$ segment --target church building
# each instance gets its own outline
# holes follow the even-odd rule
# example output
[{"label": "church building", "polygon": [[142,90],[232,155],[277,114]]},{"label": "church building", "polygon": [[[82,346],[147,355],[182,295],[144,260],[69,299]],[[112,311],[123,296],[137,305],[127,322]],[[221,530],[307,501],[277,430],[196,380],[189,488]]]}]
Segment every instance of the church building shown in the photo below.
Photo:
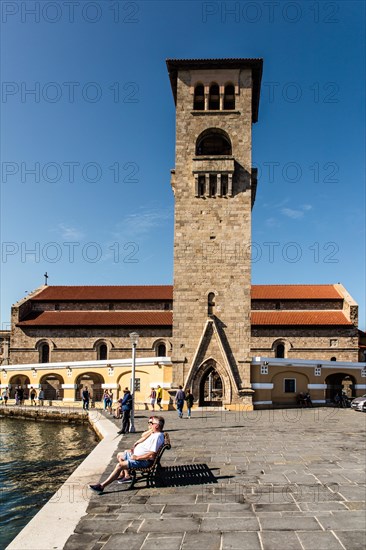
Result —
[{"label": "church building", "polygon": [[138,334],[136,374],[136,404],[144,407],[150,390],[159,384],[164,390],[164,406],[171,406],[178,384],[191,389],[199,406],[223,406],[229,409],[245,409],[295,405],[298,393],[310,391],[314,403],[326,404],[343,388],[352,397],[366,392],[366,363],[359,360],[358,306],[341,284],[317,285],[253,285],[251,281],[251,214],[255,201],[258,174],[252,166],[252,126],[258,119],[262,66],[262,59],[189,59],[166,61],[176,108],[176,144],[175,167],[170,173],[175,201],[174,242],[174,280],[172,286],[42,286],[13,306],[7,360],[2,366],[1,387],[9,386],[12,393],[17,384],[45,389],[51,398],[71,402],[80,400],[80,390],[83,385],[90,387],[95,402],[100,401],[105,388],[111,389],[117,399],[131,378],[131,333]]}]

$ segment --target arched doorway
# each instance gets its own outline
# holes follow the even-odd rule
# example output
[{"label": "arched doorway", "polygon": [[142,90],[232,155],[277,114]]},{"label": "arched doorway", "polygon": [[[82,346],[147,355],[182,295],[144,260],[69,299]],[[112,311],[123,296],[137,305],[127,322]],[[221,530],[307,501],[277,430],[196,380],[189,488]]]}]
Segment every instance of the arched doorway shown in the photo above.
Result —
[{"label": "arched doorway", "polygon": [[226,367],[211,357],[200,364],[195,365],[189,375],[185,384],[185,389],[191,389],[194,396],[197,401],[199,406],[208,406],[219,407],[225,404],[231,403],[232,395],[232,381]]},{"label": "arched doorway", "polygon": [[48,374],[41,377],[40,384],[44,392],[44,399],[49,401],[58,400],[62,400],[64,395],[64,391],[62,387],[64,383],[63,379],[60,375],[54,374]]},{"label": "arched doorway", "polygon": [[28,376],[24,375],[16,375],[12,377],[11,377],[9,381],[9,383],[11,386],[9,394],[10,399],[14,399],[15,397],[15,391],[17,387],[21,387],[24,391],[24,395],[28,395],[28,385],[30,384],[30,380]]},{"label": "arched doorway", "polygon": [[87,387],[91,396],[92,401],[95,402],[102,401],[103,391],[102,385],[104,381],[103,377],[96,373],[90,372],[79,375],[76,381],[77,387],[75,391],[76,392],[75,399],[77,401],[81,401],[82,397],[82,391],[85,386]]},{"label": "arched doorway", "polygon": [[355,389],[356,380],[353,376],[345,373],[335,373],[330,375],[324,380],[327,385],[326,392],[326,402],[334,402],[334,399],[337,394],[341,394],[343,390],[346,393],[347,397],[352,398],[356,396]]},{"label": "arched doorway", "polygon": [[221,378],[219,374],[213,364],[207,370],[201,380],[199,390],[199,406],[222,406],[223,402],[223,383]]}]

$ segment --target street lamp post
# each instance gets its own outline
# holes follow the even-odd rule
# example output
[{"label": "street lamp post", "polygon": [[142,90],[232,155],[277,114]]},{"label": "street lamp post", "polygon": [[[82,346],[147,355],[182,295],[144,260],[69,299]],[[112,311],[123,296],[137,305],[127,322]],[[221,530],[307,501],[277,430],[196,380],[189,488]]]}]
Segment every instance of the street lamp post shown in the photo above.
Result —
[{"label": "street lamp post", "polygon": [[129,334],[131,342],[132,348],[132,367],[131,382],[130,387],[131,385],[132,402],[132,406],[130,418],[130,432],[133,433],[136,431],[134,424],[135,399],[135,378],[136,356],[136,349],[139,337],[139,333],[133,332]]}]

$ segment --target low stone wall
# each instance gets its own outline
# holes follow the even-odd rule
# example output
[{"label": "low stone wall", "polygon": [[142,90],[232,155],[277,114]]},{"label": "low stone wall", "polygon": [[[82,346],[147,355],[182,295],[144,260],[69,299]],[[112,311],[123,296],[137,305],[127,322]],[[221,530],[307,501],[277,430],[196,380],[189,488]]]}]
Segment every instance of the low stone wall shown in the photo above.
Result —
[{"label": "low stone wall", "polygon": [[38,421],[79,424],[89,423],[88,413],[84,410],[70,407],[48,407],[6,406],[0,406],[0,417],[15,418],[21,418],[29,420]]}]

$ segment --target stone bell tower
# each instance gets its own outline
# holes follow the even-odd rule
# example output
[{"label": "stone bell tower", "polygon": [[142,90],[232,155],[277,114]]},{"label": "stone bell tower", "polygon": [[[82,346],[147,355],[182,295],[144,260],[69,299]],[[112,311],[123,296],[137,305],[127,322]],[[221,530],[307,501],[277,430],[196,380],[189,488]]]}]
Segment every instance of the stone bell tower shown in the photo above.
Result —
[{"label": "stone bell tower", "polygon": [[251,404],[250,376],[251,298],[251,212],[256,192],[256,171],[251,167],[252,123],[257,122],[262,66],[262,59],[191,59],[185,60],[166,60],[176,106],[176,157],[171,182],[175,197],[173,341],[173,384],[191,388],[200,405],[233,405],[244,402],[249,408]]}]

